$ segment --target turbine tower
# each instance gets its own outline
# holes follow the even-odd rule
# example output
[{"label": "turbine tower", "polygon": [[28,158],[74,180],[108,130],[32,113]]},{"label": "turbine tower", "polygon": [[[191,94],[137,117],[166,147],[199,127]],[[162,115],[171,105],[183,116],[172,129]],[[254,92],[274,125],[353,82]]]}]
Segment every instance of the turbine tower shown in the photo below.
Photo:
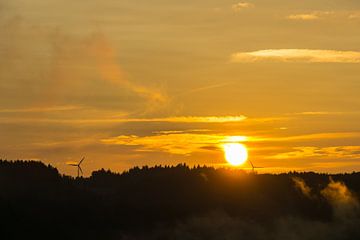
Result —
[{"label": "turbine tower", "polygon": [[250,159],[248,159],[249,163],[250,163],[252,168],[252,172],[255,173],[255,169],[259,168],[263,168],[264,167],[260,167],[254,166]]},{"label": "turbine tower", "polygon": [[78,163],[74,162],[71,162],[67,164],[71,166],[77,167],[77,176],[79,179],[80,173],[81,171],[81,177],[83,174],[83,172],[81,168],[81,163],[84,161],[85,157],[83,157]]}]

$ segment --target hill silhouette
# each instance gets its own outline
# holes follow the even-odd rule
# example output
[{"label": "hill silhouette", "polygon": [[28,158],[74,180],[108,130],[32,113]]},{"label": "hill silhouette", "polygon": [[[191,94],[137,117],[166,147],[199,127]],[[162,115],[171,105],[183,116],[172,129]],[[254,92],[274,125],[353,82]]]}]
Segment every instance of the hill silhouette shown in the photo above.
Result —
[{"label": "hill silhouette", "polygon": [[247,173],[241,170],[217,169],[207,166],[190,168],[184,164],[174,166],[136,167],[119,174],[102,169],[94,172],[87,178],[75,178],[62,175],[52,166],[32,161],[10,161],[0,160],[0,191],[1,239],[360,239],[359,203],[357,197],[360,193],[360,173],[330,175],[326,174],[293,172],[275,175]]}]

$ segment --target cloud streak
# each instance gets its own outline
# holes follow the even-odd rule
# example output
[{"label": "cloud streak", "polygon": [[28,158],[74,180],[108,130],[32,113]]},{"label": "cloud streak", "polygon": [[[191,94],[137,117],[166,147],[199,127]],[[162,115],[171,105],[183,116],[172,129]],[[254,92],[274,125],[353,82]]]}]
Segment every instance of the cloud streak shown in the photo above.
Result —
[{"label": "cloud streak", "polygon": [[323,148],[315,147],[295,147],[293,151],[278,154],[270,158],[279,159],[297,159],[313,157],[320,157],[337,158],[342,159],[340,158],[355,159],[360,159],[360,147],[358,146],[340,146],[336,147],[327,147]]},{"label": "cloud streak", "polygon": [[261,62],[267,61],[282,62],[298,62],[321,63],[360,63],[360,51],[346,51],[328,50],[306,49],[267,49],[265,50],[261,50],[249,52],[240,52],[236,53],[231,56],[231,61],[238,63]]},{"label": "cloud streak", "polygon": [[360,132],[338,132],[336,133],[318,133],[302,135],[298,135],[279,137],[264,137],[258,136],[251,139],[252,141],[257,142],[295,142],[299,141],[299,142],[303,141],[314,140],[335,139],[357,138],[359,138],[360,136]]},{"label": "cloud streak", "polygon": [[103,139],[100,141],[104,144],[116,145],[133,146],[138,146],[137,151],[158,151],[182,155],[188,155],[194,152],[207,151],[219,148],[221,144],[231,142],[235,142],[246,141],[247,138],[244,136],[227,136],[215,134],[184,133],[176,133],[162,134],[150,136],[124,135],[119,136],[111,138]]},{"label": "cloud streak", "polygon": [[324,11],[314,11],[316,12],[304,13],[296,14],[292,14],[288,16],[287,15],[287,19],[291,20],[308,21],[318,20],[326,16],[328,16],[334,14],[334,12]]},{"label": "cloud streak", "polygon": [[355,20],[360,19],[360,12],[355,12],[357,13],[353,13],[349,14],[348,18],[352,20]]},{"label": "cloud streak", "polygon": [[239,12],[245,9],[251,8],[254,7],[254,4],[246,2],[240,2],[232,5],[232,10],[235,12]]},{"label": "cloud streak", "polygon": [[[12,118],[6,117],[0,118],[0,122],[4,123],[7,122],[19,123],[24,122],[60,123],[69,124],[105,123],[116,123],[139,122],[144,122],[142,123],[151,122],[157,122],[180,123],[220,123],[241,122],[247,119],[247,117],[242,115],[237,116],[184,116],[174,117],[152,118],[124,118],[113,116],[115,117],[81,119],[77,118],[73,119],[73,118],[64,119],[64,118],[59,119],[49,118]],[[37,109],[30,109],[28,110],[22,110],[24,111],[39,110]],[[12,112],[9,108],[7,112]],[[96,113],[101,114],[101,110]]]},{"label": "cloud streak", "polygon": [[289,15],[287,18],[291,20],[301,20],[308,21],[315,20],[319,19],[319,16],[318,15],[314,13],[309,13],[311,14],[297,14]]}]

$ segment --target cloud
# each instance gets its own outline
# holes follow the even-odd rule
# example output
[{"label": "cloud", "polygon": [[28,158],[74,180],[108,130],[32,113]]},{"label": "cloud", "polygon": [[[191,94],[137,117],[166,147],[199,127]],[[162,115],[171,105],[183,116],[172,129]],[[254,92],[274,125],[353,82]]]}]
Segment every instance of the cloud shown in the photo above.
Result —
[{"label": "cloud", "polygon": [[295,21],[310,21],[308,22],[324,19],[334,18],[334,19],[343,21],[350,20],[355,20],[360,19],[360,13],[357,11],[346,11],[337,10],[333,11],[316,11],[305,13],[300,13],[288,15],[286,18],[287,19]]},{"label": "cloud", "polygon": [[210,85],[202,86],[204,87],[195,88],[185,92],[179,94],[176,96],[181,96],[189,94],[197,93],[213,89],[218,88],[220,88],[234,84],[234,82],[227,82],[225,83],[219,83]]},{"label": "cloud", "polygon": [[271,157],[271,158],[278,159],[296,159],[314,157],[339,158],[338,159],[344,158],[351,159],[360,159],[360,146],[339,146],[337,147],[327,147],[323,148],[315,147],[295,147],[293,151],[282,153],[276,155]]},{"label": "cloud", "polygon": [[190,133],[207,132],[211,132],[211,130],[205,129],[189,129],[187,130],[175,130],[155,131],[152,133],[157,134],[173,134]]},{"label": "cloud", "polygon": [[254,7],[254,4],[246,2],[242,2],[238,3],[232,5],[232,10],[235,12],[239,12],[245,9]]},{"label": "cloud", "polygon": [[344,112],[335,112],[319,111],[313,111],[315,112],[310,111],[308,112],[302,112],[287,114],[290,115],[303,115],[307,116],[324,115],[338,115],[347,114]]},{"label": "cloud", "polygon": [[298,14],[290,15],[286,18],[293,20],[305,20],[303,21],[315,20],[319,19],[319,16],[317,14],[313,13],[309,14]]},{"label": "cloud", "polygon": [[[144,122],[142,123],[151,122],[157,122],[180,123],[220,123],[241,122],[247,119],[247,117],[242,115],[236,116],[184,116],[174,117],[152,118],[129,118],[113,115],[115,116],[109,116],[105,118],[100,118],[92,116],[91,118],[43,118],[45,117],[38,118],[12,118],[6,117],[0,118],[0,122],[4,123],[7,122],[32,122],[53,123],[76,124],[99,123],[116,123],[139,122]],[[98,110],[94,110],[95,115],[104,115],[105,111]],[[4,111],[13,112],[19,111],[20,109],[16,109],[12,110],[8,109],[4,109]],[[41,110],[36,108],[27,110],[22,108],[21,111]],[[126,113],[121,114],[125,115]],[[109,115],[109,113],[106,114]]]},{"label": "cloud", "polygon": [[251,138],[251,141],[258,142],[288,142],[312,140],[336,139],[353,138],[359,138],[360,136],[360,132],[338,132],[336,133],[318,133],[302,135],[289,136],[281,137],[264,137],[258,136]]},{"label": "cloud", "polygon": [[333,13],[335,12],[325,11],[316,11],[308,13],[294,14],[287,16],[287,19],[294,20],[307,21],[311,21],[320,19],[327,16],[335,14]]},{"label": "cloud", "polygon": [[139,95],[143,97],[151,100],[157,102],[166,102],[167,98],[165,94],[161,92],[157,89],[152,89],[128,80],[125,76],[123,71],[119,65],[116,60],[117,56],[116,52],[105,37],[101,35],[102,36],[95,36],[89,49],[96,61],[97,69],[104,80],[108,81],[116,85],[122,86],[127,88]]},{"label": "cloud", "polygon": [[347,51],[327,50],[305,49],[267,49],[265,50],[261,50],[250,52],[240,52],[236,53],[231,56],[231,61],[240,63],[255,62],[267,61],[284,62],[299,62],[322,63],[360,63],[360,51]]},{"label": "cloud", "polygon": [[358,12],[354,13],[352,13],[348,15],[348,18],[352,20],[355,20],[360,19],[360,13]]},{"label": "cloud", "polygon": [[[107,102],[110,107],[122,105],[127,105],[129,108],[145,104],[159,106],[167,102],[168,96],[158,87],[152,86],[136,79],[131,79],[123,69],[120,63],[118,53],[108,36],[95,32],[74,34],[60,28],[39,25],[24,21],[22,17],[9,17],[0,19],[0,35],[5,37],[0,38],[0,44],[3,48],[3,56],[0,62],[0,78],[4,80],[1,85],[6,93],[2,94],[1,99],[6,99],[0,102],[6,102],[7,98],[11,98],[11,105],[2,108],[19,108],[30,105],[34,107],[49,105],[69,105],[76,104],[96,106],[104,98],[113,100]],[[129,95],[132,100],[126,103],[119,103],[125,98],[129,99]],[[8,93],[14,91],[22,96],[13,96]],[[143,107],[148,109],[147,105]]]},{"label": "cloud", "polygon": [[141,121],[148,122],[174,122],[193,123],[197,123],[195,122],[202,123],[218,123],[235,122],[239,122],[243,121],[247,119],[247,117],[243,115],[238,115],[240,116],[194,116],[174,117],[160,118],[140,119],[134,119],[131,121],[136,121],[143,122]]},{"label": "cloud", "polygon": [[161,134],[150,136],[124,135],[119,136],[111,138],[103,139],[100,141],[105,144],[115,145],[136,146],[140,147],[137,151],[158,151],[170,153],[175,154],[186,155],[190,154],[194,152],[203,151],[208,151],[208,149],[218,149],[220,145],[228,142],[235,142],[246,141],[247,138],[243,136],[237,136],[239,137],[211,134],[187,133],[170,133],[168,134]]}]

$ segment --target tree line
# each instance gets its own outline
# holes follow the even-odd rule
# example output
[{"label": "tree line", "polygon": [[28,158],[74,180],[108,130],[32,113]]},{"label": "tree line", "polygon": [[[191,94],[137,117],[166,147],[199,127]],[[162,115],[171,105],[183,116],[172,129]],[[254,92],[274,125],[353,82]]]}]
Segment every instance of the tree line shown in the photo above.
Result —
[{"label": "tree line", "polygon": [[[223,212],[230,218],[264,226],[271,226],[275,219],[293,217],[307,221],[314,221],[324,223],[336,221],[336,206],[324,193],[330,182],[339,182],[348,189],[355,202],[360,191],[360,173],[338,174],[332,175],[309,172],[305,173],[293,172],[281,174],[259,174],[231,169],[216,169],[212,167],[200,166],[191,168],[184,164],[175,166],[135,167],[122,173],[115,173],[103,169],[93,172],[89,178],[78,178],[62,175],[52,166],[33,161],[12,161],[0,160],[0,198],[1,234],[6,237],[1,239],[27,239],[31,236],[41,239],[130,239],[137,239],[159,230],[168,237],[161,237],[157,239],[177,239],[168,231],[174,231],[175,227],[196,217],[205,216],[212,212]],[[299,184],[295,179],[302,179]],[[353,217],[358,221],[358,214]]]}]

